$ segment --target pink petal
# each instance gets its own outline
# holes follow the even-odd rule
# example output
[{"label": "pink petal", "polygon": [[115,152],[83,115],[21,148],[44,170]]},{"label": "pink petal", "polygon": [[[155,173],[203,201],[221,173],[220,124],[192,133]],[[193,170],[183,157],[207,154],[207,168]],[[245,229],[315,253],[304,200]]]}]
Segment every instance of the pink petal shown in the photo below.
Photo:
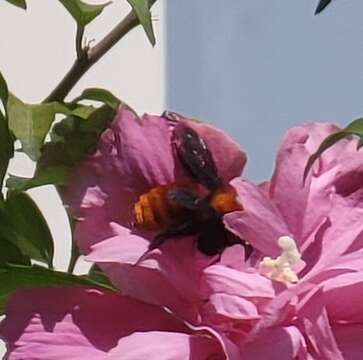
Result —
[{"label": "pink petal", "polygon": [[167,307],[179,316],[193,323],[199,323],[199,310],[200,304],[194,297],[190,297],[190,292],[183,293],[175,287],[173,283],[158,270],[146,267],[123,264],[112,264],[105,263],[103,264],[99,262],[100,266],[110,279],[113,285],[122,290],[122,293],[145,302]]},{"label": "pink petal", "polygon": [[363,344],[362,340],[363,336],[363,324],[348,324],[344,325],[336,325],[332,328],[339,348],[343,356],[344,360],[361,360],[363,352]]},{"label": "pink petal", "polygon": [[[303,143],[307,151],[311,154],[315,152],[326,137],[340,129],[335,124],[327,123],[319,123],[313,122],[289,129],[286,133],[282,141],[281,147],[290,147],[297,143]],[[321,174],[337,164],[341,163],[346,156],[356,152],[357,141],[350,138],[347,138],[340,141],[321,155],[313,169],[314,176],[320,176]]]},{"label": "pink petal", "polygon": [[[338,258],[346,252],[363,231],[363,190],[359,190],[348,197],[342,198],[336,195],[333,197],[334,206],[331,211],[329,216],[330,222],[330,226],[326,229],[321,242],[316,244],[320,251],[320,256],[318,262],[311,272],[315,272],[335,262]],[[308,261],[308,259],[303,260]]]},{"label": "pink petal", "polygon": [[218,264],[210,266],[204,270],[204,275],[202,282],[209,289],[211,293],[222,293],[250,298],[262,297],[260,298],[272,298],[276,295],[275,285],[272,281],[256,272],[238,271]]},{"label": "pink petal", "polygon": [[336,276],[323,282],[322,287],[322,294],[323,300],[331,321],[344,323],[353,322],[363,322],[363,304],[362,300],[363,296],[363,272],[355,272],[353,273],[347,273]]},{"label": "pink petal", "polygon": [[235,245],[233,246],[227,247],[223,252],[220,259],[219,263],[228,267],[230,267],[236,270],[241,270],[245,269],[246,266],[244,261],[245,257],[245,252],[244,247],[243,247],[239,245]]},{"label": "pink petal", "polygon": [[245,240],[264,254],[274,257],[280,255],[281,251],[276,242],[280,236],[291,234],[287,226],[279,211],[270,200],[263,193],[259,188],[246,180],[236,179],[231,182],[237,193],[238,200],[243,207],[243,211],[237,211],[224,215],[224,222],[226,227],[241,238]]},{"label": "pink petal", "polygon": [[320,292],[318,291],[311,297],[306,302],[299,310],[299,321],[302,325],[304,332],[312,346],[312,348],[316,354],[316,358],[321,358],[341,360],[344,359],[337,345],[328,317],[327,312],[324,306],[324,302]]},{"label": "pink petal", "polygon": [[[212,354],[219,354],[219,359],[224,359],[218,341],[214,340],[211,334],[192,331],[171,315],[160,308],[142,303],[132,299],[109,292],[104,292],[82,288],[43,288],[17,291],[9,300],[6,319],[1,323],[0,334],[8,342],[9,360],[35,360],[92,359],[119,358],[117,354],[130,352],[128,359],[138,359],[135,354],[149,353],[147,358],[154,359],[172,359],[177,348],[181,354],[199,355],[207,357]],[[156,352],[158,348],[164,350],[161,354]],[[165,338],[170,339],[164,345]]]},{"label": "pink petal", "polygon": [[276,289],[277,295],[260,310],[260,318],[248,335],[247,339],[252,342],[271,328],[279,326],[291,322],[296,313],[299,296],[315,288],[314,284],[304,283],[300,283],[295,286],[283,289]]},{"label": "pink petal", "polygon": [[109,238],[113,238],[119,234],[117,227],[113,227],[107,217],[103,208],[94,208],[90,214],[83,220],[78,222],[75,227],[74,233],[74,237],[82,254],[88,254],[93,246],[99,242],[101,242]]},{"label": "pink petal", "polygon": [[130,181],[140,178],[144,178],[150,187],[173,182],[175,179],[174,173],[175,169],[175,163],[171,145],[171,133],[169,125],[163,118],[156,116],[144,115],[141,121],[136,121],[122,112],[119,116],[118,125],[115,129],[115,134],[119,136],[119,140],[117,142],[120,160],[128,170],[127,175],[130,175]]},{"label": "pink petal", "polygon": [[116,224],[111,223],[110,226],[116,235],[99,242],[92,246],[89,254],[84,258],[88,261],[95,262],[135,264],[148,249],[149,243],[145,238],[132,234],[130,230]]},{"label": "pink petal", "polygon": [[219,315],[237,320],[248,320],[260,318],[255,304],[251,301],[239,296],[220,293],[210,295],[208,303],[204,307],[204,316],[211,317]]},{"label": "pink petal", "polygon": [[[142,120],[137,119],[134,114],[121,107],[111,127],[103,133],[98,145],[98,150],[78,167],[71,179],[69,189],[66,195],[66,203],[70,204],[73,212],[77,213],[79,208],[90,204],[101,203],[97,199],[102,193],[102,198],[108,197],[119,188],[124,192],[141,193],[147,188],[162,184],[174,182],[174,158],[171,147],[171,133],[168,123],[161,118],[145,115]],[[121,196],[113,200],[120,203]],[[97,190],[90,193],[89,188]],[[88,198],[92,195],[93,201]]]},{"label": "pink petal", "polygon": [[115,237],[101,242],[93,247],[91,252],[85,259],[98,263],[117,288],[121,289],[123,293],[147,302],[168,307],[178,314],[187,318],[191,321],[197,322],[200,303],[204,300],[204,296],[200,287],[200,278],[203,270],[210,263],[211,259],[199,253],[196,249],[193,239],[180,239],[168,242],[160,249],[153,250],[141,263],[135,264],[146,250],[145,240],[136,236],[129,234],[129,241]]},{"label": "pink petal", "polygon": [[277,359],[282,360],[291,360],[296,358],[303,359],[307,359],[306,344],[303,336],[297,328],[293,326],[286,327],[270,328],[267,333],[261,336],[251,343],[246,343],[241,351],[243,358],[250,360],[273,360]]},{"label": "pink petal", "polygon": [[202,359],[207,360],[212,358],[218,360],[222,360],[226,359],[219,345],[214,338],[203,336],[199,336],[179,333],[151,331],[149,332],[136,332],[126,338],[122,338],[115,349],[110,352],[110,358],[115,360],[119,359],[136,360],[146,359],[169,360]]},{"label": "pink petal", "polygon": [[[324,221],[331,206],[330,195],[332,189],[329,188],[324,191],[318,190],[310,175],[303,185],[303,175],[306,164],[311,153],[308,150],[307,143],[309,139],[307,129],[302,127],[291,129],[283,140],[277,155],[275,170],[271,182],[270,191],[270,195],[285,220],[290,231],[300,246],[305,242],[309,235],[316,231],[319,225]],[[293,138],[286,137],[291,134]]]}]

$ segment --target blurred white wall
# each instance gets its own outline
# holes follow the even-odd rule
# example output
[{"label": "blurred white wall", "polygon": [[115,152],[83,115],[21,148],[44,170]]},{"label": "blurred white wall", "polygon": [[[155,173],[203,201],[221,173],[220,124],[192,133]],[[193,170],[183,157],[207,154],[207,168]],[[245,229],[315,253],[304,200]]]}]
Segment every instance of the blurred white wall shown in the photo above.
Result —
[{"label": "blurred white wall", "polygon": [[[28,8],[26,12],[3,1],[0,2],[0,70],[6,79],[11,91],[26,102],[39,102],[46,97],[73,63],[75,55],[74,44],[75,22],[58,1],[38,1],[28,0]],[[152,10],[157,43],[154,49],[149,43],[141,27],[133,30],[87,73],[71,92],[71,96],[77,96],[85,87],[104,87],[126,102],[141,114],[145,112],[160,114],[165,108],[164,63],[164,55],[165,1],[159,0]],[[37,202],[49,222],[56,244],[55,267],[61,269],[66,269],[70,252],[70,236],[66,216],[55,191],[48,186],[30,191],[31,195]],[[87,27],[86,39],[99,41],[130,9],[126,1],[118,0],[109,5],[99,17]],[[22,154],[17,154],[10,167],[11,173],[23,176],[31,176],[35,165]],[[87,0],[88,3],[103,3],[106,1]],[[0,343],[0,354],[4,351]],[[82,267],[77,270],[82,271]]]}]

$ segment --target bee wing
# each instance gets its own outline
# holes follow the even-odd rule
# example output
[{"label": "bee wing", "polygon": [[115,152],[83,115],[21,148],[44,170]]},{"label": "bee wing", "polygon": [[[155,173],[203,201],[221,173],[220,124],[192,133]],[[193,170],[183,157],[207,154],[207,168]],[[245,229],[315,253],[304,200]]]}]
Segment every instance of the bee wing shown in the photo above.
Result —
[{"label": "bee wing", "polygon": [[193,194],[188,190],[183,188],[175,188],[177,189],[170,190],[168,191],[167,196],[169,203],[174,204],[179,208],[186,210],[192,211],[196,211],[200,210],[200,205],[201,199],[200,199]]},{"label": "bee wing", "polygon": [[196,131],[182,123],[179,123],[174,129],[174,137],[173,142],[177,155],[190,177],[207,188],[213,191],[222,186],[222,181],[219,175],[213,158],[204,140],[198,135]]}]

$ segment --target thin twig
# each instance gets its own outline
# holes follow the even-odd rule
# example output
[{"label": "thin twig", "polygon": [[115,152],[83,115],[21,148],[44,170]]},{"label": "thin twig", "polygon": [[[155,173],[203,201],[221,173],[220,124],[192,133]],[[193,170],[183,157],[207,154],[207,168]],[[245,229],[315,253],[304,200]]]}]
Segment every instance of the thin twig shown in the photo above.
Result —
[{"label": "thin twig", "polygon": [[84,31],[84,27],[79,25],[77,25],[76,40],[76,48],[77,58],[83,57],[82,56],[83,51],[82,42]]},{"label": "thin twig", "polygon": [[[139,21],[133,11],[132,11],[118,24],[101,40],[94,47],[86,48],[77,58],[69,71],[51,93],[47,97],[43,102],[60,101],[64,99],[75,85],[87,71],[121,39],[131,30],[139,24]],[[150,7],[158,0],[149,0]]]}]

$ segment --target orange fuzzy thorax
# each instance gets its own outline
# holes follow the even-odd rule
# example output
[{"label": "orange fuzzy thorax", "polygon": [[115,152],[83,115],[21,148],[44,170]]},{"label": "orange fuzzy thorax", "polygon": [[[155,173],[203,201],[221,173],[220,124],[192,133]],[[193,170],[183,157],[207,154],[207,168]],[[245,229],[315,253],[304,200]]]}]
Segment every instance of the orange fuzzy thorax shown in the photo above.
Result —
[{"label": "orange fuzzy thorax", "polygon": [[216,212],[222,215],[224,214],[242,209],[241,205],[237,202],[235,194],[231,191],[224,190],[220,190],[213,193],[213,194],[210,201],[211,206],[213,207]]}]

